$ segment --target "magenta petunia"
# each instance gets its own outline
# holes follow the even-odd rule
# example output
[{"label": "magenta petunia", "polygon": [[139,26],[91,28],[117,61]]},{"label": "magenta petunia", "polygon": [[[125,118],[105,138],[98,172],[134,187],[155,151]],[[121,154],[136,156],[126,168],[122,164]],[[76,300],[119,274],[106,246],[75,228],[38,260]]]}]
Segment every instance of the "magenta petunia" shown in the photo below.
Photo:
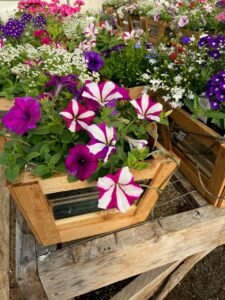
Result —
[{"label": "magenta petunia", "polygon": [[2,121],[2,122],[6,128],[15,133],[18,135],[22,135],[28,132],[28,131],[37,127],[37,124],[41,117],[41,111],[40,104],[36,99],[29,97],[25,97],[23,98],[17,98],[16,97],[14,106],[3,116]]},{"label": "magenta petunia", "polygon": [[95,115],[94,111],[89,110],[78,102],[78,101],[74,99],[72,100],[71,100],[68,106],[64,111],[60,112],[60,115],[63,117],[67,124],[68,128],[71,132],[74,132],[79,131],[83,129],[86,129],[88,125],[90,125]]},{"label": "magenta petunia", "polygon": [[67,157],[66,158],[65,165],[68,172],[80,180],[85,180],[92,176],[94,172],[95,172],[98,166],[98,158],[90,152],[87,146],[81,144],[77,144],[77,145],[70,149]]},{"label": "magenta petunia", "polygon": [[162,104],[159,103],[154,101],[145,93],[146,94],[143,94],[141,98],[134,100],[131,101],[131,103],[135,109],[137,113],[138,118],[144,120],[150,120],[158,122],[160,121],[160,115],[163,110],[163,108]]},{"label": "magenta petunia", "polygon": [[116,101],[124,99],[124,97],[128,97],[128,94],[125,89],[118,87],[117,85],[110,81],[104,81],[106,82],[98,83],[92,82],[85,85],[84,90],[82,94],[83,99],[85,100],[88,107],[90,107],[95,110],[102,108],[100,107],[108,106],[112,107],[112,103],[115,106]]},{"label": "magenta petunia", "polygon": [[104,209],[114,208],[118,208],[122,212],[126,212],[135,200],[139,199],[143,191],[139,184],[135,183],[133,176],[129,170],[128,167],[124,167],[114,174],[110,174],[104,177],[98,179],[97,186],[100,193],[99,196],[99,203],[98,207]]},{"label": "magenta petunia", "polygon": [[116,145],[116,129],[112,127],[108,127],[105,123],[103,123],[99,125],[94,124],[88,127],[88,131],[92,139],[91,140],[88,145],[88,147],[91,153],[97,155],[99,159],[100,158],[104,160],[104,163],[108,161],[110,155],[114,153],[116,150],[115,143]]}]

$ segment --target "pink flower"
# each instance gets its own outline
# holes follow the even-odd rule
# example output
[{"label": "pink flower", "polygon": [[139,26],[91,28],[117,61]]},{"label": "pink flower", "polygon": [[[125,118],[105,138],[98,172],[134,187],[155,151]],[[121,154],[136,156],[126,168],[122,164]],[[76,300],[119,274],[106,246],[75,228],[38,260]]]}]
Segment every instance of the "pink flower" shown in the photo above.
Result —
[{"label": "pink flower", "polygon": [[44,45],[51,45],[52,43],[52,41],[50,37],[46,36],[47,37],[42,37],[40,40],[41,44]]},{"label": "pink flower", "polygon": [[115,145],[116,143],[116,132],[115,128],[111,127],[109,127],[104,123],[103,123],[99,125],[94,124],[88,127],[87,129],[92,139],[91,140],[88,145],[89,150],[92,154],[97,155],[98,158],[103,159],[105,163],[108,161],[109,157],[112,153],[116,151]]},{"label": "pink flower", "polygon": [[181,16],[178,22],[178,26],[181,27],[185,27],[189,22],[188,16]]},{"label": "pink flower", "polygon": [[87,40],[87,39],[82,42],[79,44],[79,48],[84,51],[91,51],[96,45],[96,39],[94,38],[95,39]]},{"label": "pink flower", "polygon": [[163,110],[163,106],[160,103],[152,101],[152,100],[146,93],[144,94],[143,94],[141,98],[134,100],[131,101],[131,103],[136,110],[138,118],[144,120],[150,120],[159,122],[160,120],[160,115]]},{"label": "pink flower", "polygon": [[224,11],[220,13],[216,16],[216,20],[218,20],[220,22],[225,22],[225,11]]},{"label": "pink flower", "polygon": [[88,110],[77,101],[78,100],[73,99],[69,104],[67,108],[62,112],[60,112],[60,115],[63,116],[63,117],[67,124],[68,128],[71,132],[74,132],[79,131],[83,129],[87,129],[88,125],[90,125],[95,115],[96,114],[92,111]]},{"label": "pink flower", "polygon": [[144,32],[142,29],[136,29],[138,30],[133,30],[130,32],[124,32],[122,35],[122,36],[125,41],[127,41],[131,39],[139,39]]},{"label": "pink flower", "polygon": [[47,36],[50,34],[45,30],[41,29],[40,30],[36,30],[33,32],[34,36],[38,38],[44,36],[44,35]]},{"label": "pink flower", "polygon": [[105,81],[107,82],[97,83],[93,82],[86,84],[84,88],[84,92],[82,94],[83,99],[85,100],[89,108],[90,107],[91,107],[95,110],[105,106],[111,105],[116,102],[115,101],[124,99],[124,95],[122,94],[121,89],[117,87],[114,83],[110,81]]},{"label": "pink flower", "polygon": [[98,35],[98,30],[94,23],[89,23],[91,24],[87,24],[89,25],[84,29],[83,34],[87,37],[89,38],[94,37]]},{"label": "pink flower", "polygon": [[99,198],[99,202],[98,207],[104,209],[114,208],[118,208],[122,212],[126,212],[135,200],[139,199],[144,190],[137,184],[134,181],[133,175],[129,171],[128,167],[124,167],[115,174],[110,174],[104,177],[98,179],[97,186],[100,193]]}]

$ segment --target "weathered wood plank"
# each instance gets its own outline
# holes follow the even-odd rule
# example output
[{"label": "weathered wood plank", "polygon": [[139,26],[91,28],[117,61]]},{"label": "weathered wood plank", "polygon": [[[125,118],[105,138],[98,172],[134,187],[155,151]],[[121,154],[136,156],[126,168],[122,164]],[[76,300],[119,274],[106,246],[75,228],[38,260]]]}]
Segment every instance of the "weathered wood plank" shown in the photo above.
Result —
[{"label": "weathered wood plank", "polygon": [[153,294],[157,288],[170,273],[175,270],[180,263],[180,260],[179,262],[171,263],[153,270],[147,272],[140,275],[129,284],[121,291],[111,298],[111,300],[148,300]]},{"label": "weathered wood plank", "polygon": [[[49,255],[46,259],[38,262],[39,274],[41,280],[49,299],[59,299],[61,300],[73,297],[115,282],[153,269],[172,262],[185,259],[190,256],[221,244],[225,243],[225,238],[224,234],[225,226],[225,209],[218,209],[211,206],[206,206],[190,211],[151,222],[99,238],[94,239],[87,243],[83,243],[66,248]],[[65,280],[60,276],[63,272]]]},{"label": "weathered wood plank", "polygon": [[154,297],[154,300],[162,300],[166,299],[167,296],[176,286],[187,274],[196,264],[212,251],[215,249],[213,248],[210,249],[205,251],[194,255],[188,258],[173,272],[165,286],[158,296]]},{"label": "weathered wood plank", "polygon": [[16,279],[22,295],[25,300],[47,300],[47,298],[38,276],[37,271],[37,262],[36,247],[36,243],[34,238],[31,234],[23,233],[21,229],[20,225],[17,218],[16,227]]},{"label": "weathered wood plank", "polygon": [[10,198],[9,193],[6,187],[5,186],[5,181],[3,178],[3,170],[1,166],[0,169],[0,299],[3,300],[8,300],[9,298],[9,258],[10,244],[9,232],[10,224]]},{"label": "weathered wood plank", "polygon": [[37,182],[35,183],[20,185],[9,185],[8,187],[12,196],[23,215],[29,225],[31,229],[38,241],[44,244],[52,244],[60,242],[60,237],[56,227],[54,219],[46,198]]}]

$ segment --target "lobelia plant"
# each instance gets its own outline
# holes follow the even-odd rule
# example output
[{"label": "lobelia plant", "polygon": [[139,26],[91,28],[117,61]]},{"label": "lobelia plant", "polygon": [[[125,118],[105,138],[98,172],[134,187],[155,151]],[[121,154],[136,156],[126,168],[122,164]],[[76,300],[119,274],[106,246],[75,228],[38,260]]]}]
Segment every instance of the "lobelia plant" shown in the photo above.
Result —
[{"label": "lobelia plant", "polygon": [[[17,98],[13,107],[1,119],[2,124],[10,134],[10,139],[4,146],[4,150],[0,156],[0,162],[4,167],[6,179],[14,183],[21,172],[31,171],[33,175],[47,178],[57,173],[63,173],[68,172],[68,181],[80,180],[97,181],[97,186],[100,192],[99,201],[99,208],[106,208],[116,207],[124,213],[134,201],[139,198],[143,190],[135,183],[128,168],[132,168],[141,170],[148,166],[147,158],[152,154],[150,131],[151,122],[158,122],[163,121],[164,115],[162,105],[154,101],[146,93],[139,99],[129,100],[127,91],[110,81],[105,81],[100,83],[90,82],[81,87],[79,96],[74,98],[69,85],[60,90],[56,87],[57,93],[53,93],[50,99],[46,97],[40,99],[28,97]],[[52,80],[51,87],[54,81],[58,85],[58,80]]]}]

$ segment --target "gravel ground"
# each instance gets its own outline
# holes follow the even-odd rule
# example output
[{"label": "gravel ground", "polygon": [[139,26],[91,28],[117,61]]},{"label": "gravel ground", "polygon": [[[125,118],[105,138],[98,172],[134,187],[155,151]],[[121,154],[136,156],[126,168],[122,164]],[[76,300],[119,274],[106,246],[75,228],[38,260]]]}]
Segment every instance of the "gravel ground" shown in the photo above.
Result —
[{"label": "gravel ground", "polygon": [[[212,252],[194,267],[184,279],[168,296],[165,300],[190,300],[194,299],[203,300],[225,300],[225,246],[221,246]],[[192,209],[191,205],[180,196],[179,192],[175,189],[173,185],[169,185],[162,195],[150,217],[150,219],[154,219],[185,211]],[[74,298],[74,300],[108,300],[134,279],[130,278],[128,279],[114,284],[79,297]],[[11,231],[11,266],[11,300],[22,300],[15,278],[15,256],[14,258],[15,244],[14,240],[15,234],[15,221],[12,220]]]}]

